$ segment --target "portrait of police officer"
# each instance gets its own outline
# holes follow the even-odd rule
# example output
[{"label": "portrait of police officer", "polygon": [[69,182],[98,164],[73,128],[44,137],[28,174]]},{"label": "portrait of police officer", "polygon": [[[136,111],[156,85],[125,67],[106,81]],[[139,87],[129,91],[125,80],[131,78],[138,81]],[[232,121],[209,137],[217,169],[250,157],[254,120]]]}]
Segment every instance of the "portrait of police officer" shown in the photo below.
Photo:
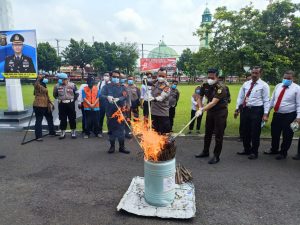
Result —
[{"label": "portrait of police officer", "polygon": [[[222,148],[223,142],[224,131],[226,127],[227,118],[228,114],[228,95],[225,86],[218,81],[218,70],[214,68],[208,69],[208,76],[207,83],[203,84],[200,90],[200,97],[198,101],[200,108],[196,113],[197,117],[201,116],[203,112],[207,111],[206,122],[205,127],[204,148],[201,154],[194,156],[197,158],[202,158],[209,157],[209,150],[212,138],[213,132],[215,135],[215,142],[214,155],[208,163],[211,164],[217,164],[220,160],[220,156]],[[208,99],[208,103],[204,108],[202,102],[204,96]]]},{"label": "portrait of police officer", "polygon": [[36,73],[36,71],[33,62],[31,58],[23,54],[24,41],[25,41],[24,37],[20,34],[15,34],[10,38],[10,42],[12,42],[12,48],[14,52],[14,55],[13,55],[6,57],[4,67],[4,73]]}]

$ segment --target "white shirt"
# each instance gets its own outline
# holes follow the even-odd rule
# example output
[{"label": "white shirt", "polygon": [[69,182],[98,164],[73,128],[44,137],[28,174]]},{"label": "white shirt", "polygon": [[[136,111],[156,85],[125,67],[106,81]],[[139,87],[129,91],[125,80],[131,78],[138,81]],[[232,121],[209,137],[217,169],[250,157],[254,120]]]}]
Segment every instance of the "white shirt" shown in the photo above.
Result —
[{"label": "white shirt", "polygon": [[[191,98],[192,108],[191,106],[192,110],[197,111],[199,109],[198,106],[198,102],[196,101],[195,100],[193,96]],[[206,100],[206,99],[204,96],[202,99],[202,104],[204,107]]]},{"label": "white shirt", "polygon": [[148,101],[148,97],[152,95],[151,94],[152,86],[148,86],[148,92],[147,89],[146,85],[143,84],[141,87],[141,97],[139,97],[145,101]]},{"label": "white shirt", "polygon": [[79,88],[78,93],[79,95],[77,99],[79,105],[80,104],[83,102],[82,96],[82,92],[84,88],[85,87],[89,85],[85,84],[81,84],[81,86]]},{"label": "white shirt", "polygon": [[[277,112],[280,113],[286,113],[297,112],[297,118],[300,118],[300,86],[294,83],[293,83],[286,89],[281,102],[279,108]],[[278,98],[283,88],[283,83],[279,83],[275,88],[273,92],[270,104],[270,110],[275,107],[276,104],[278,100]]]},{"label": "white shirt", "polygon": [[[270,106],[270,99],[269,101],[270,90],[269,86],[267,83],[260,79],[258,79],[255,84],[252,90],[250,95],[247,99],[246,102],[246,106],[248,107],[263,106],[264,108],[264,114],[268,114]],[[243,103],[247,94],[247,93],[251,86],[252,80],[249,80],[244,83],[240,90],[238,95],[236,109],[238,109],[240,105],[243,105]]]}]

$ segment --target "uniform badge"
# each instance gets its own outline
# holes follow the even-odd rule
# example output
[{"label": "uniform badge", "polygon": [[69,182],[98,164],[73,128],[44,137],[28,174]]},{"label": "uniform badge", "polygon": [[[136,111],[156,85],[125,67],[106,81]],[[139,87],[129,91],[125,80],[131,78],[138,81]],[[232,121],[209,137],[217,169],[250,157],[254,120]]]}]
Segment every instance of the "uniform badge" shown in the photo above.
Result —
[{"label": "uniform badge", "polygon": [[222,89],[218,89],[217,93],[220,94],[222,93]]},{"label": "uniform badge", "polygon": [[16,41],[20,41],[18,40],[20,39],[18,35],[16,35],[15,38]]}]

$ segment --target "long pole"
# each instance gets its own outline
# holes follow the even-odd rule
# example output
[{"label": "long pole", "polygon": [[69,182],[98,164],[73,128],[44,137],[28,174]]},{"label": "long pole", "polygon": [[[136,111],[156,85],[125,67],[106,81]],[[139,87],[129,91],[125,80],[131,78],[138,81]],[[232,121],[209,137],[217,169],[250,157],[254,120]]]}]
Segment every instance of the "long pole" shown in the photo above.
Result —
[{"label": "long pole", "polygon": [[173,137],[173,140],[179,136],[181,134],[182,134],[185,129],[198,117],[196,116],[194,116],[186,125],[182,130]]}]

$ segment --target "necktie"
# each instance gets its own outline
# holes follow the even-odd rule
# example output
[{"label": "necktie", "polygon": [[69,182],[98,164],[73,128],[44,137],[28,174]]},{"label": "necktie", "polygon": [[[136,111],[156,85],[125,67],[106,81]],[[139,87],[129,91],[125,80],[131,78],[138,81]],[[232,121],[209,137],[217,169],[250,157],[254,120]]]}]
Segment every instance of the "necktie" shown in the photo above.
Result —
[{"label": "necktie", "polygon": [[274,108],[274,111],[277,112],[279,108],[285,92],[287,88],[288,87],[284,86],[283,87],[280,93],[277,101]]},{"label": "necktie", "polygon": [[243,103],[243,107],[246,107],[248,97],[249,97],[253,89],[256,82],[252,82],[250,88],[247,93],[244,99]]}]

